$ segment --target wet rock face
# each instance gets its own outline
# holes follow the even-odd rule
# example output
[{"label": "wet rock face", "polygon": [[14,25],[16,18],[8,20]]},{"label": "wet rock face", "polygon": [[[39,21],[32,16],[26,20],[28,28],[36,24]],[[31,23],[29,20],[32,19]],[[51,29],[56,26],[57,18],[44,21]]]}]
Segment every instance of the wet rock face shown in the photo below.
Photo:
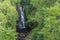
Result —
[{"label": "wet rock face", "polygon": [[21,0],[21,3],[19,5],[18,3],[16,7],[17,7],[16,11],[17,10],[19,16],[19,20],[17,22],[16,30],[19,34],[17,36],[17,40],[25,40],[25,38],[29,33],[32,29],[33,28],[29,28],[26,23],[27,20],[25,10],[24,5],[30,5],[30,0]]},{"label": "wet rock face", "polygon": [[29,32],[33,29],[31,28],[27,28],[21,29],[20,30],[19,25],[17,25],[16,30],[18,33],[23,32]]},{"label": "wet rock face", "polygon": [[28,40],[30,35],[31,30],[30,32],[24,31],[26,32],[21,32],[17,35],[17,39],[15,40]]},{"label": "wet rock face", "polygon": [[19,15],[19,19],[17,23],[17,29],[21,30],[21,31],[26,28],[26,23],[24,10],[23,6],[21,6],[17,5],[17,10]]},{"label": "wet rock face", "polygon": [[26,31],[28,32],[32,29],[30,28],[26,25],[26,17],[23,7],[21,6],[19,10],[19,6],[18,4],[17,9],[19,16],[19,20],[17,22],[17,27],[16,25],[17,32],[26,32]]},{"label": "wet rock face", "polygon": [[19,34],[18,35],[17,40],[24,40],[25,36],[25,34],[21,33]]}]

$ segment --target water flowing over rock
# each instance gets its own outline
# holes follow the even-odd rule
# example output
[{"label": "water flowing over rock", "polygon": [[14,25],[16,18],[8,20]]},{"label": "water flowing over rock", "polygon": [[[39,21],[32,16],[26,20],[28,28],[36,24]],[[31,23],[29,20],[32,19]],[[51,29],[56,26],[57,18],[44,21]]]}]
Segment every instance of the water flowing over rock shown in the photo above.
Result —
[{"label": "water flowing over rock", "polygon": [[20,17],[19,28],[22,29],[26,28],[26,27],[25,23],[26,24],[25,20],[24,9],[21,5],[19,8],[20,12]]}]

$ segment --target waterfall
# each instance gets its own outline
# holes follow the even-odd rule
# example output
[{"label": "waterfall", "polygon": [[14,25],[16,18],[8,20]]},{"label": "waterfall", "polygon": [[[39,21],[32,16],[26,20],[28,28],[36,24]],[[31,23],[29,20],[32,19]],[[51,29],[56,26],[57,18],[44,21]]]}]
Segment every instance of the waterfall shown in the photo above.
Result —
[{"label": "waterfall", "polygon": [[26,27],[25,16],[24,9],[21,5],[19,8],[20,12],[20,17],[19,28],[21,29],[25,29]]},{"label": "waterfall", "polygon": [[16,26],[17,30],[15,31],[20,32],[24,32],[32,30],[30,27],[27,27],[26,20],[26,15],[24,11],[24,7],[21,5],[22,6],[17,5],[17,11],[19,15],[19,20],[17,22],[17,28]]}]

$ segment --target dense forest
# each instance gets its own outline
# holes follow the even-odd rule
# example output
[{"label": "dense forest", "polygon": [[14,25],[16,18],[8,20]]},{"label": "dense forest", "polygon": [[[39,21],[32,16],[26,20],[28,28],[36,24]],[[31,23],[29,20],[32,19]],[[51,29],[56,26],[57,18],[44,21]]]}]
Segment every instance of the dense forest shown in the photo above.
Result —
[{"label": "dense forest", "polygon": [[18,13],[16,9],[16,5],[19,4],[25,5],[24,6],[25,12],[27,19],[26,24],[27,22],[27,25],[31,28],[33,28],[31,32],[31,34],[28,40],[60,40],[60,0],[0,0],[0,40],[16,40],[18,32],[17,34],[16,29],[17,22],[16,24],[16,22],[19,18]]}]

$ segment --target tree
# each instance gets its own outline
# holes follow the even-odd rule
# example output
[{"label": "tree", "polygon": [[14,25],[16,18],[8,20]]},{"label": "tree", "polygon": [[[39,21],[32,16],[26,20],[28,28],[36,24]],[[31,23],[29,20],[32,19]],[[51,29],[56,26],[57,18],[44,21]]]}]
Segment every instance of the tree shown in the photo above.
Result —
[{"label": "tree", "polygon": [[[60,6],[59,6],[60,5],[59,2],[57,2],[58,0],[55,1],[53,4],[53,5],[51,3],[49,4],[49,0],[47,1],[47,0],[45,0],[45,2],[47,1],[48,5],[45,3],[45,4],[42,4],[43,3],[43,0],[38,0],[38,1],[36,0],[36,1],[34,1],[32,0],[32,4],[37,8],[37,12],[35,17],[37,17],[36,20],[38,20],[38,22],[39,23],[38,26],[32,31],[31,37],[30,37],[30,40],[60,40],[60,36],[59,35],[60,35],[60,30],[59,30],[60,29],[60,21],[59,21],[60,20]],[[39,5],[39,2],[41,2],[41,4]],[[39,20],[41,20],[40,22]],[[36,6],[36,5],[38,5]],[[44,6],[44,5],[46,5]],[[50,5],[48,6],[48,5]],[[37,15],[39,15],[37,16]],[[42,21],[42,20],[44,20]],[[42,24],[43,23],[43,25]],[[42,1],[42,2],[41,1]],[[50,1],[51,2],[51,1]],[[34,3],[34,4],[33,4]],[[51,4],[51,5],[50,4]],[[42,5],[43,5],[43,6]],[[40,19],[41,18],[41,19]],[[42,19],[42,20],[41,20]],[[42,23],[41,22],[42,22]],[[40,25],[41,24],[41,25]]]},{"label": "tree", "polygon": [[11,1],[6,0],[2,2],[1,1],[0,8],[0,40],[16,40],[16,33],[17,35],[16,30],[16,22],[18,19],[18,14],[16,10],[15,6],[14,6],[9,2]]}]

